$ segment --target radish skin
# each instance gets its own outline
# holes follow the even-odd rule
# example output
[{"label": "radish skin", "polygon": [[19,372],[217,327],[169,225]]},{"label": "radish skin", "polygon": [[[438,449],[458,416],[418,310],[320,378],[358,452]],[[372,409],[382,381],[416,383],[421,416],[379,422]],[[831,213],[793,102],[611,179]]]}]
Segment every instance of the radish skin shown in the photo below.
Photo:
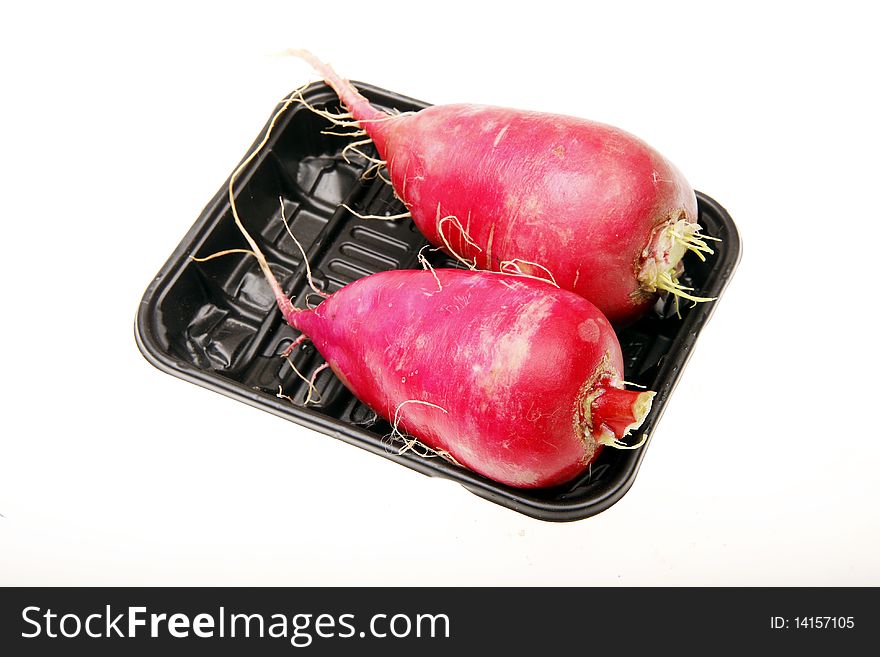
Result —
[{"label": "radish skin", "polygon": [[[503,271],[505,263],[518,260],[521,272],[546,278],[548,272],[558,285],[590,299],[616,326],[629,323],[649,310],[659,293],[668,292],[693,301],[708,301],[680,283],[682,255],[691,250],[701,258],[712,252],[698,226],[696,195],[680,171],[660,154],[635,136],[615,127],[568,116],[468,104],[432,106],[415,113],[391,116],[372,106],[353,85],[307,51],[290,51],[315,67],[370,138],[387,167],[395,192],[406,206],[420,231],[435,245],[482,270]],[[456,216],[463,226],[460,231],[438,225],[439,217]]]}]

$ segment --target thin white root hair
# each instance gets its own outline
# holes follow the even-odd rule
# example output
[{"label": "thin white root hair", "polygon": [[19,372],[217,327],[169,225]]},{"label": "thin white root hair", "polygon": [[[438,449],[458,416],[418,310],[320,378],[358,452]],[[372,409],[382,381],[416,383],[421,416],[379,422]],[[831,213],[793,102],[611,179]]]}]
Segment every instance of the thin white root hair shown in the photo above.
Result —
[{"label": "thin white root hair", "polygon": [[[316,59],[312,54],[307,51],[302,49],[290,48],[275,54],[278,56],[290,56],[305,60],[314,68],[319,70],[322,68],[316,65]],[[378,122],[395,119],[407,115],[415,113],[414,111],[400,112],[396,109],[392,109],[386,113],[386,116],[380,117],[373,119],[364,119],[361,123],[374,122]]]},{"label": "thin white root hair", "polygon": [[401,112],[397,110],[393,110],[393,112],[388,114],[386,117],[381,117],[370,119],[357,120],[357,123],[361,124],[368,123],[380,123],[398,119],[399,118],[415,114],[415,111],[411,111]]},{"label": "thin white root hair", "polygon": [[385,177],[382,172],[382,168],[381,167],[376,170],[376,176],[388,185],[393,187],[393,183],[390,179]]},{"label": "thin white root hair", "polygon": [[394,120],[407,115],[416,114],[413,111],[403,112],[396,114],[390,114],[385,117],[381,117],[370,119],[355,119],[351,113],[342,113],[336,114],[316,108],[312,106],[303,100],[303,105],[308,109],[318,115],[329,120],[337,127],[344,127],[359,128],[364,124],[382,123],[388,121]]},{"label": "thin white root hair", "polygon": [[295,400],[290,396],[283,393],[283,389],[281,385],[278,386],[278,391],[275,396],[280,399],[285,399],[291,403],[296,404]]},{"label": "thin white root hair", "polygon": [[[560,287],[557,283],[555,278],[550,270],[540,264],[524,260],[517,258],[510,260],[502,261],[499,265],[500,272],[533,279],[540,280],[547,282],[558,288]],[[520,266],[521,264],[526,265],[540,269],[547,274],[548,278],[525,273]],[[513,271],[509,270],[513,267]]]},{"label": "thin white root hair", "polygon": [[[392,107],[386,113],[390,116],[387,118],[397,118],[416,114],[417,112],[412,110],[408,111],[401,111],[397,108]],[[383,121],[387,119],[376,119],[376,121]]]},{"label": "thin white root hair", "polygon": [[306,270],[308,284],[314,293],[324,298],[329,298],[330,295],[317,288],[314,283],[310,266],[309,261],[301,244],[294,235],[290,227],[287,219],[285,215],[284,203],[283,198],[279,195],[281,218],[287,232],[301,253]]},{"label": "thin white root hair", "polygon": [[680,283],[668,272],[663,272],[657,276],[656,288],[672,293],[676,298],[676,305],[679,296],[695,303],[713,301],[718,297],[701,297],[690,294],[695,288],[685,286]]},{"label": "thin white root hair", "polygon": [[354,131],[348,132],[338,132],[331,130],[324,130],[320,131],[320,134],[324,135],[346,137],[359,137],[366,136],[367,132],[362,129]]},{"label": "thin white root hair", "polygon": [[246,249],[230,249],[218,252],[217,252],[205,257],[199,257],[192,255],[190,256],[190,260],[201,263],[206,262],[227,255],[238,253],[245,254],[256,257],[256,255],[253,251]]},{"label": "thin white root hair", "polygon": [[318,109],[304,99],[303,92],[308,85],[304,85],[295,91],[293,93],[302,105],[315,114],[329,120],[333,125],[344,127],[358,127],[356,122],[353,121],[353,115],[349,112],[333,113],[326,110]]},{"label": "thin white root hair", "polygon": [[320,109],[310,104],[303,96],[303,92],[308,85],[305,85],[294,92],[296,98],[302,105],[315,114],[330,121],[334,126],[346,128],[362,128],[362,124],[373,123],[379,123],[398,119],[404,116],[410,115],[416,113],[412,111],[396,113],[390,113],[383,117],[379,117],[371,119],[355,119],[353,115],[349,112],[334,113],[329,111]]},{"label": "thin white root hair", "polygon": [[[400,112],[397,108],[393,108],[386,112],[386,116],[369,119],[355,119],[351,112],[344,112],[336,113],[317,108],[305,99],[303,93],[308,84],[291,93],[290,100],[296,100],[311,112],[329,121],[333,126],[341,128],[353,128],[352,132],[341,132],[330,129],[321,130],[321,134],[345,137],[364,137],[369,134],[363,125],[395,120],[407,116],[415,114],[415,111]],[[375,166],[382,167],[386,163],[361,152],[356,146],[372,143],[371,138],[350,144],[343,149],[342,156],[347,163],[351,164],[347,154],[347,150],[352,150],[372,164],[362,175],[363,179],[369,179],[368,174],[372,172]],[[280,56],[302,56],[295,48],[277,54]],[[387,184],[392,185],[391,181],[385,177],[377,170],[374,174]]]},{"label": "thin white root hair", "polygon": [[643,433],[640,441],[633,445],[629,445],[615,438],[607,441],[601,440],[599,442],[606,446],[622,450],[634,450],[639,448],[647,442],[648,435],[647,433]]},{"label": "thin white root hair", "polygon": [[368,141],[366,142],[356,142],[349,144],[343,149],[342,156],[347,163],[351,164],[350,159],[346,156],[346,151],[350,150],[367,161],[378,167],[383,167],[387,165],[386,161],[369,155],[355,146],[372,142]]},{"label": "thin white root hair", "polygon": [[306,377],[298,370],[288,355],[285,359],[293,371],[308,387],[308,391],[304,405],[307,405],[312,399],[314,387],[313,381]]},{"label": "thin white root hair", "polygon": [[309,292],[306,296],[304,300],[307,307],[311,310],[317,307],[322,302],[313,303],[311,298],[313,293]]},{"label": "thin white root hair", "polygon": [[402,438],[403,434],[399,431],[398,427],[400,419],[400,412],[403,407],[408,404],[417,404],[434,408],[440,410],[445,414],[448,414],[448,411],[442,407],[433,403],[419,400],[410,399],[402,402],[396,407],[392,425],[392,434]]},{"label": "thin white root hair", "polygon": [[[453,215],[448,215],[439,220],[438,228],[447,221],[451,221],[460,231],[465,242],[472,246],[480,252],[482,252],[482,250],[472,239],[467,232],[462,226],[458,218]],[[439,210],[439,204],[438,206],[438,212]]]},{"label": "thin white root hair", "polygon": [[456,465],[461,465],[450,453],[445,450],[439,450],[426,445],[414,437],[403,434],[398,427],[401,408],[407,404],[413,403],[427,406],[438,409],[444,413],[449,413],[443,408],[433,403],[417,400],[406,400],[397,406],[395,410],[391,433],[389,437],[391,441],[402,441],[403,445],[397,450],[398,456],[408,452],[412,452],[421,457],[426,458],[440,457]]},{"label": "thin white root hair", "polygon": [[[364,124],[382,123],[417,113],[412,111],[389,114],[384,117],[380,117],[369,119],[355,119],[350,113],[335,115],[331,115],[339,118],[340,120],[331,120],[336,125],[340,127],[358,127]],[[319,110],[314,111],[320,115],[325,115],[330,113]],[[310,109],[313,109],[307,104],[305,105]]]},{"label": "thin white root hair", "polygon": [[439,279],[433,266],[427,260],[423,253],[425,249],[429,249],[430,245],[424,245],[419,251],[417,257],[424,270],[430,271],[438,286],[438,291],[442,291],[443,287]]},{"label": "thin white root hair", "polygon": [[368,138],[363,140],[355,141],[348,143],[343,149],[340,154],[347,163],[352,164],[347,154],[349,150],[351,150],[365,158],[370,158],[356,147],[371,144],[372,140]]},{"label": "thin white root hair", "polygon": [[436,224],[438,233],[449,253],[460,262],[473,271],[477,268],[477,260],[475,255],[473,262],[464,259],[451,245],[443,231],[443,226],[448,220],[459,230],[461,237],[466,243],[475,248],[479,252],[483,251],[470,237],[456,216],[450,215],[440,218],[440,205],[438,202],[436,218]]},{"label": "thin white root hair", "polygon": [[408,218],[412,216],[410,212],[406,212],[393,215],[365,215],[359,213],[344,203],[340,205],[357,218],[368,220],[394,220]]},{"label": "thin white root hair", "polygon": [[376,412],[371,410],[369,415],[366,419],[359,421],[352,420],[352,423],[358,426],[369,427],[373,426],[380,418]]},{"label": "thin white root hair", "polygon": [[377,177],[380,170],[381,170],[382,166],[374,163],[369,166],[361,175],[361,180],[371,180]]},{"label": "thin white root hair", "polygon": [[642,389],[647,389],[647,386],[642,385],[631,382],[621,380],[621,384],[631,386]]},{"label": "thin white root hair", "polygon": [[391,180],[383,175],[383,171],[387,171],[388,166],[386,162],[373,162],[361,175],[361,180],[371,180],[377,178],[381,180],[386,184],[393,187],[393,184]]},{"label": "thin white root hair", "polygon": [[456,460],[453,455],[444,449],[436,450],[420,443],[420,447],[424,447],[425,452],[420,455],[426,458],[431,458],[435,455],[459,467],[463,467],[461,463]]}]

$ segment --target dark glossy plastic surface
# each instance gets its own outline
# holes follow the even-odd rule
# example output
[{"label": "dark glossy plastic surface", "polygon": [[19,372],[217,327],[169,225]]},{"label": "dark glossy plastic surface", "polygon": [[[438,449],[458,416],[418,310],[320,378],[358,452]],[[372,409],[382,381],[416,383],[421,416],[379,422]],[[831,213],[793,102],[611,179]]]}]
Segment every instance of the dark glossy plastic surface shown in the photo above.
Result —
[{"label": "dark glossy plastic surface", "polygon": [[[223,250],[247,247],[233,222],[224,185],[208,205],[145,292],[136,320],[136,340],[145,357],[160,369],[376,453],[424,473],[453,479],[482,497],[525,514],[546,520],[565,521],[589,517],[609,507],[629,489],[651,441],[634,451],[604,450],[587,474],[564,486],[541,490],[520,490],[501,485],[438,458],[426,459],[389,443],[390,426],[353,397],[328,369],[316,378],[320,402],[304,406],[307,387],[279,355],[298,334],[284,323],[253,257],[232,254],[200,264],[189,259],[190,255],[205,256]],[[305,249],[316,283],[329,293],[362,276],[393,268],[419,268],[417,253],[426,242],[409,220],[385,221],[359,219],[342,207],[344,203],[361,214],[392,215],[403,211],[390,186],[379,178],[361,179],[370,163],[349,151],[347,162],[341,151],[352,139],[324,134],[330,123],[302,106],[293,105],[279,120],[267,145],[236,181],[236,201],[240,216],[265,253],[281,284],[299,306],[320,301],[307,287],[303,260],[281,221],[281,201],[292,231]],[[652,437],[668,399],[690,355],[698,335],[718,301],[692,307],[683,302],[679,319],[671,302],[659,302],[654,312],[619,334],[626,362],[625,379],[658,392],[643,428]],[[740,247],[737,230],[726,211],[710,198],[699,193],[700,221],[707,234],[722,238],[705,264],[689,253],[685,261],[690,283],[704,296],[720,296],[739,261]],[[361,83],[356,84],[376,106],[404,111],[422,109],[426,104]],[[308,376],[324,361],[307,342],[293,354],[294,365]],[[335,95],[321,83],[308,87],[304,96],[313,105],[339,112]],[[428,255],[434,266],[454,267],[454,261],[438,253]]]}]

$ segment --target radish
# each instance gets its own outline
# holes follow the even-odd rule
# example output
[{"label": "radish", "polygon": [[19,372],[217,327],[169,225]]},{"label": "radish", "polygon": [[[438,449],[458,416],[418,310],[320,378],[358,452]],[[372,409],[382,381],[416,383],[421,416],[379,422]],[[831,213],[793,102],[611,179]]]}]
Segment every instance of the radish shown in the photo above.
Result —
[{"label": "radish", "polygon": [[393,270],[361,278],[336,292],[311,311],[294,309],[285,296],[278,300],[288,324],[307,335],[341,381],[370,408],[435,451],[451,455],[456,462],[496,481],[518,487],[544,487],[564,483],[584,471],[605,445],[621,446],[619,440],[643,422],[655,393],[623,390],[621,353],[617,338],[607,320],[586,299],[539,281],[510,275],[449,269],[431,271]]},{"label": "radish", "polygon": [[307,60],[333,89],[351,114],[335,118],[345,125],[358,125],[376,148],[398,196],[425,237],[472,268],[520,273],[544,278],[591,300],[615,325],[627,324],[648,310],[662,291],[694,301],[708,301],[680,282],[683,255],[690,250],[702,259],[712,252],[699,228],[695,193],[676,167],[641,140],[615,127],[567,116],[467,104],[432,106],[415,113],[388,114],[372,106],[354,86],[308,52],[288,51]]},{"label": "radish", "polygon": [[436,452],[495,481],[517,487],[546,487],[563,483],[583,472],[606,445],[629,448],[619,440],[641,425],[650,408],[654,393],[623,390],[621,350],[612,326],[590,302],[577,295],[522,276],[439,268],[431,271],[397,270],[378,273],[355,281],[331,295],[313,309],[296,309],[270,278],[279,308],[288,324],[303,334],[293,347],[308,336],[342,383],[378,414],[393,423],[396,432],[405,431]]},{"label": "radish", "polygon": [[[292,101],[293,95],[274,116],[261,143],[230,177],[227,190],[233,218],[258,262],[286,322],[302,334],[287,348],[285,355],[309,338],[343,384],[378,414],[393,423],[395,434],[405,431],[433,451],[498,482],[527,489],[562,484],[586,470],[604,446],[634,450],[646,440],[631,446],[620,441],[643,423],[655,393],[624,390],[622,350],[610,324],[595,306],[581,296],[527,276],[455,269],[393,270],[366,276],[329,295],[311,286],[324,300],[312,309],[296,309],[279,284],[257,242],[246,230],[236,209],[233,181],[264,146],[278,117]],[[209,258],[244,249],[230,249]]]}]

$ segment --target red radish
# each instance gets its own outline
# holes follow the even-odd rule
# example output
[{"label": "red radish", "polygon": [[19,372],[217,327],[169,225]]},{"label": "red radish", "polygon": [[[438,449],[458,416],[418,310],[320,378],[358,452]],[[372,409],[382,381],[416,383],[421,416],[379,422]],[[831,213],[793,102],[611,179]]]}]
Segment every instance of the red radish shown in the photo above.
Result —
[{"label": "red radish", "polygon": [[307,335],[341,381],[364,403],[435,451],[448,453],[459,463],[498,482],[518,487],[544,487],[564,483],[584,471],[605,445],[620,446],[619,440],[643,422],[655,393],[623,390],[621,351],[614,331],[598,310],[584,298],[539,281],[512,275],[445,269],[431,271],[394,270],[361,278],[331,295],[313,310],[295,310],[284,295],[278,301],[287,323]]},{"label": "red radish", "polygon": [[415,113],[390,115],[373,107],[354,87],[307,51],[289,51],[312,63],[375,145],[388,170],[397,196],[403,201],[420,231],[435,245],[481,269],[518,272],[552,279],[555,284],[588,298],[615,324],[627,323],[644,313],[663,290],[694,301],[707,301],[679,282],[682,256],[690,249],[701,258],[711,252],[698,225],[695,193],[680,172],[660,154],[632,135],[607,125],[565,116],[476,105],[433,106]]},{"label": "red radish", "polygon": [[524,276],[465,270],[387,271],[362,278],[329,295],[314,309],[295,309],[273,274],[262,251],[241,222],[235,203],[234,180],[266,143],[276,120],[292,101],[292,96],[273,117],[262,141],[230,177],[228,191],[233,216],[269,284],[285,320],[302,334],[289,349],[310,338],[339,379],[373,410],[432,449],[493,480],[516,487],[545,487],[564,483],[586,470],[604,445],[632,449],[619,440],[640,426],[649,411],[655,393],[624,391],[622,353],[612,326],[592,303],[573,293]]}]

